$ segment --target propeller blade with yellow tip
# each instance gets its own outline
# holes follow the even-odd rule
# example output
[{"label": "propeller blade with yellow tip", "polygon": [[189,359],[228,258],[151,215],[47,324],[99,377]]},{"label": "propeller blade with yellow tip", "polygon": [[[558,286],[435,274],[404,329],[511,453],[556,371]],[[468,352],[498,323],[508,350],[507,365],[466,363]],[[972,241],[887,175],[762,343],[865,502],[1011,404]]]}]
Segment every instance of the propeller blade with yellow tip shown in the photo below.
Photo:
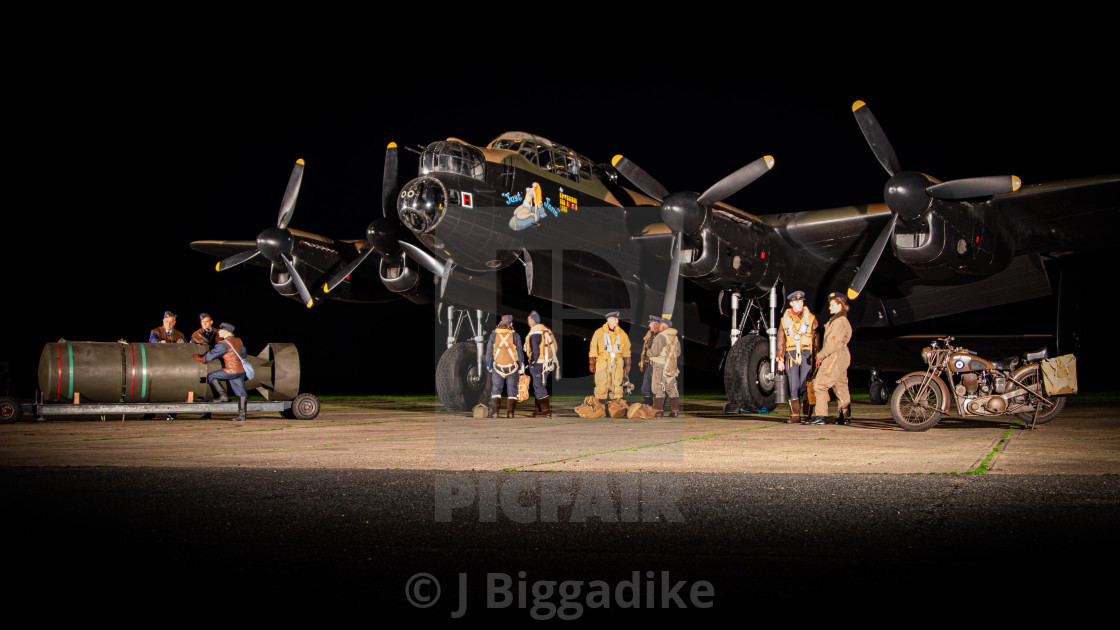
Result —
[{"label": "propeller blade with yellow tip", "polygon": [[246,262],[254,258],[260,254],[259,249],[253,249],[236,254],[225,259],[217,263],[215,269],[220,272],[231,268]]},{"label": "propeller blade with yellow tip", "polygon": [[955,200],[990,196],[1017,191],[1021,185],[1021,181],[1017,176],[1012,175],[1008,176],[995,176],[968,178],[953,180],[937,184],[925,189],[928,195],[935,198]]},{"label": "propeller blade with yellow tip", "polygon": [[388,218],[395,215],[397,206],[396,204],[398,173],[398,163],[397,144],[394,142],[390,142],[387,147],[386,151],[383,171],[382,192],[382,197],[383,217]]},{"label": "propeller blade with yellow tip", "polygon": [[362,263],[375,250],[371,247],[366,247],[362,254],[349,263],[341,267],[330,276],[323,286],[323,292],[328,293],[333,290],[340,284],[348,278],[352,272],[358,268]]},{"label": "propeller blade with yellow tip", "polygon": [[773,168],[774,160],[772,156],[767,155],[757,159],[725,177],[707,189],[697,200],[701,205],[711,205],[722,201],[751,183]]},{"label": "propeller blade with yellow tip", "polygon": [[277,227],[284,229],[290,223],[296,201],[302,180],[305,163],[303,159],[297,159],[284,194],[277,223]]},{"label": "propeller blade with yellow tip", "polygon": [[662,201],[669,196],[669,192],[655,179],[637,165],[621,155],[616,155],[612,160],[612,165],[625,177],[647,195],[658,201]]},{"label": "propeller blade with yellow tip", "polygon": [[850,300],[855,299],[861,293],[875,268],[894,231],[896,220],[893,215],[887,224],[881,232],[861,263],[848,289],[848,296]]},{"label": "propeller blade with yellow tip", "polygon": [[301,299],[309,309],[313,304],[313,300],[309,291],[304,282],[298,273],[291,259],[282,253],[280,257],[292,281],[295,285]]},{"label": "propeller blade with yellow tip", "polygon": [[884,131],[868,106],[862,100],[858,100],[852,105],[852,110],[864,136],[876,157],[888,174],[892,176],[900,172],[901,168],[896,154]]}]

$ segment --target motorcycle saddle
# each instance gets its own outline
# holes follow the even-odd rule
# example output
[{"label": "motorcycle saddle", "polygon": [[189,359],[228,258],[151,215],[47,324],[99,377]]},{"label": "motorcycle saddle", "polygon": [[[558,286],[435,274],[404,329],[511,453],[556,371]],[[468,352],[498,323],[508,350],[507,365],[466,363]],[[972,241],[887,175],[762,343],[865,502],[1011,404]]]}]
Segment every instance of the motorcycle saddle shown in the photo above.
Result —
[{"label": "motorcycle saddle", "polygon": [[992,365],[997,369],[1003,371],[1012,371],[1019,365],[1019,358],[1014,356],[998,360],[993,360]]},{"label": "motorcycle saddle", "polygon": [[1029,352],[1024,355],[1024,359],[1028,362],[1033,362],[1048,358],[1048,352],[1046,346],[1032,352]]}]

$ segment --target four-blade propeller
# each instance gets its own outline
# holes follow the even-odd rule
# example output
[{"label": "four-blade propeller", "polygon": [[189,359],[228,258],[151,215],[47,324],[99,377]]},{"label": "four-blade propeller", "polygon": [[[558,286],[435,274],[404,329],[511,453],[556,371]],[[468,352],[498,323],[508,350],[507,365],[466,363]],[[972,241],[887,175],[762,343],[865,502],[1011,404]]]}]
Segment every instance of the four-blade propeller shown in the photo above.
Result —
[{"label": "four-blade propeller", "polygon": [[401,251],[400,243],[403,236],[399,219],[395,217],[398,174],[398,161],[397,146],[395,142],[390,142],[386,149],[382,183],[382,217],[371,222],[367,228],[367,239],[369,244],[356,259],[336,270],[324,283],[323,290],[327,294],[338,286],[373,253],[385,259],[397,256]]},{"label": "four-blade propeller", "polygon": [[611,164],[630,181],[647,195],[662,203],[661,210],[662,219],[674,235],[671,263],[662,310],[662,317],[668,319],[672,317],[681,262],[681,250],[684,237],[695,234],[705,227],[710,221],[712,207],[745,187],[770,170],[774,164],[774,158],[767,154],[723,178],[708,188],[704,193],[686,192],[669,193],[659,182],[634,163],[621,155],[616,155]]},{"label": "four-blade propeller", "polygon": [[257,235],[257,248],[231,256],[217,263],[216,270],[223,271],[235,267],[261,255],[274,264],[279,263],[283,265],[296,287],[302,301],[309,309],[314,303],[309,290],[295,267],[292,257],[294,242],[291,232],[287,227],[292,218],[304,171],[304,160],[298,159],[293,169],[282,200],[276,226],[267,228]]},{"label": "four-blade propeller", "polygon": [[861,263],[847,291],[848,299],[855,299],[862,292],[899,222],[915,222],[929,210],[934,200],[957,200],[989,196],[1017,191],[1022,183],[1015,175],[971,178],[962,179],[939,183],[923,173],[901,170],[898,158],[886,135],[868,106],[862,101],[856,101],[852,106],[853,114],[875,156],[890,176],[884,188],[884,198],[893,215]]}]

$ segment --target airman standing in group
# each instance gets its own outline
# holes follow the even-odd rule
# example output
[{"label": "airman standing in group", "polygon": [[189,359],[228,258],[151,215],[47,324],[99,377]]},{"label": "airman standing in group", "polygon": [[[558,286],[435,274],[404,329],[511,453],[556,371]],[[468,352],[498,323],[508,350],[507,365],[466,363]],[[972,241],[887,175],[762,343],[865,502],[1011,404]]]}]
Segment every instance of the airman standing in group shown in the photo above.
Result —
[{"label": "airman standing in group", "polygon": [[819,348],[819,344],[817,332],[818,322],[811,312],[805,307],[805,295],[803,291],[795,291],[787,296],[790,305],[781,318],[777,336],[777,347],[780,354],[777,363],[777,370],[786,372],[789,389],[789,402],[791,411],[787,424],[809,419],[810,412],[807,383],[811,376],[814,363],[813,358]]},{"label": "airman standing in group", "polygon": [[837,424],[848,425],[851,419],[850,398],[848,387],[847,372],[850,362],[850,354],[847,346],[852,334],[852,329],[847,317],[849,307],[847,299],[843,294],[833,292],[828,295],[828,305],[831,316],[825,326],[823,345],[817,357],[817,371],[814,383],[814,393],[816,400],[813,418],[804,424],[821,425],[826,424],[828,413],[828,392],[830,388],[835,392],[838,406],[838,417]]},{"label": "airman standing in group", "polygon": [[593,334],[590,345],[589,356],[589,369],[594,375],[594,396],[605,406],[608,399],[622,399],[624,395],[623,390],[623,383],[631,367],[631,346],[627,333],[619,326],[618,311],[606,314],[606,323]]},{"label": "airman standing in group", "polygon": [[551,417],[551,405],[547,386],[550,374],[557,365],[557,346],[552,331],[541,323],[541,317],[536,311],[532,311],[527,318],[530,329],[525,342],[525,355],[528,360],[529,370],[535,402],[535,410],[532,417]]},{"label": "airman standing in group", "polygon": [[648,325],[649,329],[643,338],[643,345],[640,357],[639,368],[643,375],[642,386],[643,404],[652,406],[654,397],[652,386],[653,371],[650,367],[650,347],[659,330],[659,325],[655,316],[650,315]]},{"label": "airman standing in group", "polygon": [[507,399],[507,407],[506,418],[514,418],[518,393],[518,375],[524,373],[525,357],[522,349],[520,336],[514,331],[512,315],[503,315],[500,323],[491,334],[486,349],[492,381],[491,396],[491,409],[489,417],[498,418],[503,386],[505,388]]},{"label": "airman standing in group", "polygon": [[654,394],[655,417],[661,417],[665,400],[669,398],[670,410],[669,417],[678,417],[680,409],[677,381],[679,373],[678,359],[681,352],[680,342],[670,320],[659,317],[654,317],[658,327],[658,333],[650,347],[650,360],[652,368],[652,387]]}]

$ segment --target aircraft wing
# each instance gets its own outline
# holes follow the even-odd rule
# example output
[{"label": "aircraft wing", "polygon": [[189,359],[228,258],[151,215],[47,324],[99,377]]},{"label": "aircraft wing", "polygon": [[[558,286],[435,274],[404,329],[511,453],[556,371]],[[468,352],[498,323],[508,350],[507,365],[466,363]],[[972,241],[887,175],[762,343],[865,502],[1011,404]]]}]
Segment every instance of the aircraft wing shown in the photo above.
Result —
[{"label": "aircraft wing", "polygon": [[1113,175],[1026,186],[1017,192],[994,197],[987,204],[993,212],[1011,215],[1018,230],[1017,241],[1017,253],[1038,252],[1044,255],[1058,256],[1070,253],[1096,250],[1115,246],[1117,233],[1120,228],[1120,176]]},{"label": "aircraft wing", "polygon": [[[892,247],[887,248],[860,299],[853,303],[854,314],[861,326],[887,326],[931,319],[967,310],[988,307],[1050,294],[1050,284],[1040,256],[1052,257],[1113,247],[1120,227],[1120,176],[1105,176],[1026,186],[1014,193],[996,195],[986,202],[972,205],[968,219],[957,219],[960,229],[984,224],[1011,237],[1008,264],[994,273],[937,278],[917,272],[895,256]],[[784,281],[818,287],[818,291],[839,290],[849,282],[892,214],[883,203],[763,217],[792,251],[781,272]]]}]

